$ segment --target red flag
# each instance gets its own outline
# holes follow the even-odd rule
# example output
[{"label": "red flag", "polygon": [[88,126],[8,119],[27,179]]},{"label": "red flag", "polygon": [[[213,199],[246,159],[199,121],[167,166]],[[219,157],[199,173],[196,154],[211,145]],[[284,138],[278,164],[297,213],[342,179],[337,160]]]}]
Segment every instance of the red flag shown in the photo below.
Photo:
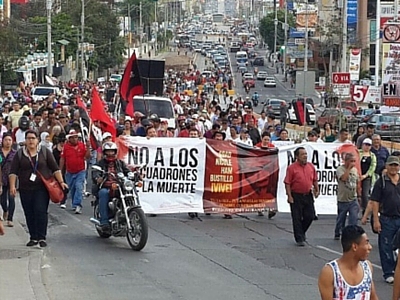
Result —
[{"label": "red flag", "polygon": [[76,97],[76,103],[78,107],[83,108],[86,112],[87,110],[87,109],[85,105],[82,101],[81,97],[79,95],[77,96]]},{"label": "red flag", "polygon": [[102,132],[110,132],[115,139],[116,135],[116,130],[114,122],[110,116],[106,113],[105,106],[100,97],[96,89],[93,89],[92,94],[92,103],[91,101],[92,107],[90,112],[90,116],[93,121],[99,121],[101,122],[101,126]]},{"label": "red flag", "polygon": [[127,102],[126,113],[132,117],[134,116],[133,97],[136,95],[143,95],[144,91],[142,86],[139,72],[138,63],[135,52],[134,52],[129,61],[124,71],[120,86],[120,96]]}]

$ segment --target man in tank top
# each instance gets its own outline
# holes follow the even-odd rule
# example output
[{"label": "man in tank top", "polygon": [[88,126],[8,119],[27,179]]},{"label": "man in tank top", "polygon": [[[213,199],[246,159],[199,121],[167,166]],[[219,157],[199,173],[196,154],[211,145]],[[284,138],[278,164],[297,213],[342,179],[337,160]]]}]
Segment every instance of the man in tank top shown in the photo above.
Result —
[{"label": "man in tank top", "polygon": [[323,267],[319,276],[318,285],[322,300],[376,300],[378,299],[374,285],[372,274],[372,265],[367,259],[372,247],[366,234],[363,228],[357,225],[349,225],[343,229],[341,239],[343,253],[341,257],[328,263]]}]

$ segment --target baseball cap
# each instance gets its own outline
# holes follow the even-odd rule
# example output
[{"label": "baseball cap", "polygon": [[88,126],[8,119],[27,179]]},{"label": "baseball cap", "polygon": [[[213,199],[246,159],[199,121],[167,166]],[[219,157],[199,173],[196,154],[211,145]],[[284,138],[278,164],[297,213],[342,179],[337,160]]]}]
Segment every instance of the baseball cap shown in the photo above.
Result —
[{"label": "baseball cap", "polygon": [[400,165],[400,161],[399,157],[395,156],[391,155],[393,156],[389,156],[386,162],[387,165],[395,164]]},{"label": "baseball cap", "polygon": [[368,138],[367,138],[363,140],[363,144],[367,144],[371,145],[372,144],[372,140]]},{"label": "baseball cap", "polygon": [[110,132],[105,132],[106,133],[103,133],[102,138],[103,142],[106,138],[111,137],[112,137],[112,136]]}]

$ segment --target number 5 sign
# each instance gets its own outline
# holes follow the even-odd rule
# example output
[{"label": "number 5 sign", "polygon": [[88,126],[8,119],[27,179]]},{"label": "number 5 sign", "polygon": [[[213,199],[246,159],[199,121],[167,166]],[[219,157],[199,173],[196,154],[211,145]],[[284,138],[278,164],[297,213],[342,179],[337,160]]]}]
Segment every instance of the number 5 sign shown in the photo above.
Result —
[{"label": "number 5 sign", "polygon": [[381,88],[379,87],[372,86],[352,85],[351,90],[351,97],[353,101],[360,102],[379,104],[381,103]]}]

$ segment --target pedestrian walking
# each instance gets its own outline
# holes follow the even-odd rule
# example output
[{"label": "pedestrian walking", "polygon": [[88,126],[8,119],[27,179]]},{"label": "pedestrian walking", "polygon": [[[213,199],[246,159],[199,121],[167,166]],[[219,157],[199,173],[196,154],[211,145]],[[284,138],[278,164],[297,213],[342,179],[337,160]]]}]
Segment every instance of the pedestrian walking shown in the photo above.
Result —
[{"label": "pedestrian walking", "polygon": [[4,133],[2,140],[2,147],[0,152],[1,160],[2,189],[1,198],[1,206],[3,210],[3,217],[4,221],[8,227],[13,227],[13,217],[15,209],[15,201],[14,197],[10,194],[9,183],[9,175],[11,167],[12,162],[16,152],[16,150],[12,148],[13,141],[10,133]]},{"label": "pedestrian walking", "polygon": [[334,239],[339,241],[343,229],[345,226],[347,214],[349,215],[348,220],[348,225],[357,225],[359,210],[359,206],[357,198],[360,198],[361,192],[360,188],[358,188],[359,177],[356,165],[356,157],[350,153],[346,153],[344,157],[344,164],[337,168],[336,173],[338,183],[337,198],[337,213],[336,224],[334,234]]},{"label": "pedestrian walking", "polygon": [[380,259],[384,278],[387,283],[392,284],[394,281],[395,260],[393,250],[393,239],[400,227],[400,177],[399,173],[400,169],[400,161],[399,157],[393,156],[389,156],[386,162],[386,168],[387,172],[375,183],[370,199],[372,204],[373,216],[373,228],[379,235],[378,242]]},{"label": "pedestrian walking", "polygon": [[46,237],[47,235],[49,195],[49,194],[38,173],[40,173],[45,178],[49,178],[53,175],[60,184],[63,189],[69,188],[64,182],[59,168],[51,152],[46,147],[38,147],[39,142],[37,133],[32,130],[28,130],[25,135],[25,144],[15,155],[11,165],[9,180],[10,192],[11,196],[15,197],[17,192],[16,185],[16,180],[18,177],[19,187],[18,188],[22,206],[25,216],[27,226],[29,231],[30,239],[26,246],[34,246],[39,244],[40,247],[47,247]]},{"label": "pedestrian walking", "polygon": [[361,193],[362,191],[361,198],[361,202],[360,204],[362,209],[363,215],[368,203],[371,187],[375,180],[375,171],[377,164],[377,159],[375,155],[371,150],[372,141],[368,137],[362,141],[362,149],[359,150],[359,154],[361,166]]},{"label": "pedestrian walking", "polygon": [[296,161],[287,168],[286,176],[284,180],[286,192],[290,206],[295,240],[298,246],[305,246],[306,236],[307,231],[315,217],[314,198],[318,198],[319,194],[319,189],[317,179],[317,173],[314,165],[307,161],[307,153],[304,147],[297,147],[294,153]]},{"label": "pedestrian walking", "polygon": [[70,190],[70,194],[72,202],[72,208],[76,214],[80,214],[82,210],[83,187],[85,182],[86,172],[86,160],[90,158],[90,142],[86,141],[86,145],[78,139],[80,134],[74,130],[70,130],[69,134],[66,137],[67,141],[64,145],[61,155],[60,164],[60,168],[63,172],[65,166],[65,177]]},{"label": "pedestrian walking", "polygon": [[373,280],[373,268],[371,262],[367,259],[372,248],[367,235],[362,227],[355,225],[349,225],[343,229],[341,241],[343,253],[341,257],[326,264],[321,270],[318,281],[318,286],[322,300],[330,300],[334,299],[347,300],[361,299],[370,300],[378,300]]}]

